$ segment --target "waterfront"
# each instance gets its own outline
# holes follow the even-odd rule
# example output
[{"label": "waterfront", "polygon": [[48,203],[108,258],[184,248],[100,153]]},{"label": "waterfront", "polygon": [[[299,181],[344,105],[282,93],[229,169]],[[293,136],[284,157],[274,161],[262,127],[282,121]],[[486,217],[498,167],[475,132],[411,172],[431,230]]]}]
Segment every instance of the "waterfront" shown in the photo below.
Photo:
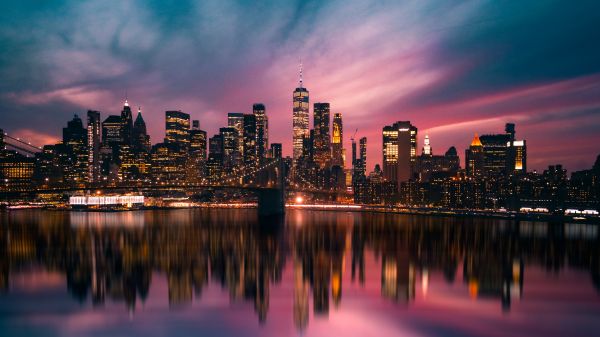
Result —
[{"label": "waterfront", "polygon": [[593,336],[600,326],[596,318],[600,313],[600,239],[597,225],[533,222],[483,218],[436,217],[360,212],[332,212],[289,209],[285,218],[258,218],[254,209],[183,209],[107,213],[28,210],[0,213],[0,331],[7,336],[181,335],[260,336],[304,335],[313,336],[463,336],[529,335],[534,336]]}]

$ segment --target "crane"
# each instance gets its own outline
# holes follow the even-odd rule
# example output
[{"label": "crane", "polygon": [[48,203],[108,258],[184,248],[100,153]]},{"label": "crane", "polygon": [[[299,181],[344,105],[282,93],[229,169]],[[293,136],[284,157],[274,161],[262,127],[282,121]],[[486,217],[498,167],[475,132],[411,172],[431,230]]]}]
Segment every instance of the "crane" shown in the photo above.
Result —
[{"label": "crane", "polygon": [[350,140],[354,143],[355,141],[354,136],[355,138],[357,131],[358,133],[358,129],[357,127],[353,135],[352,136],[351,138],[350,136]]}]

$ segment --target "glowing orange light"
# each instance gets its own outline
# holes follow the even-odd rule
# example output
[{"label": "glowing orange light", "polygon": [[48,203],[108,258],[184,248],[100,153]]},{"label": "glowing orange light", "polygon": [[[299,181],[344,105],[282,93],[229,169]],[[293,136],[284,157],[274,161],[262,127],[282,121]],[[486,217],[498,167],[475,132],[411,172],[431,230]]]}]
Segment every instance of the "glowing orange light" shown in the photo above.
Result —
[{"label": "glowing orange light", "polygon": [[298,196],[295,198],[295,202],[298,204],[302,204],[304,200],[302,196]]}]

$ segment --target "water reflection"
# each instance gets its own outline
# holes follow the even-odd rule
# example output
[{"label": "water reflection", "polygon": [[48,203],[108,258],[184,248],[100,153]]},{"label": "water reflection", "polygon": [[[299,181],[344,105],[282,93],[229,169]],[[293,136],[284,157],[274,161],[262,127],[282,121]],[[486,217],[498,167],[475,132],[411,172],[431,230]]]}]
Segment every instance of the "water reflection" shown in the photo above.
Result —
[{"label": "water reflection", "polygon": [[[169,306],[174,309],[184,307],[195,301],[202,301],[203,290],[211,283],[217,283],[228,292],[231,302],[251,303],[259,322],[265,322],[269,316],[271,287],[281,284],[287,262],[293,288],[291,301],[294,326],[301,331],[307,328],[311,316],[327,317],[332,309],[343,308],[345,273],[349,270],[351,282],[364,287],[371,272],[380,280],[380,296],[387,301],[406,305],[415,300],[417,288],[427,297],[431,273],[440,273],[449,285],[460,279],[469,296],[475,299],[491,299],[498,304],[498,310],[510,311],[512,302],[523,297],[523,286],[529,266],[540,266],[555,273],[568,266],[588,272],[597,292],[600,288],[600,246],[598,228],[592,225],[532,223],[495,220],[405,216],[380,214],[291,211],[285,219],[263,219],[259,221],[252,210],[179,210],[175,211],[142,211],[119,213],[78,213],[39,211],[1,214],[0,251],[0,290],[11,292],[11,276],[27,270],[57,272],[64,275],[69,292],[75,300],[98,307],[104,306],[107,301],[122,303],[132,313],[147,300],[154,277],[166,277]],[[376,267],[367,271],[367,257],[371,253]]]}]

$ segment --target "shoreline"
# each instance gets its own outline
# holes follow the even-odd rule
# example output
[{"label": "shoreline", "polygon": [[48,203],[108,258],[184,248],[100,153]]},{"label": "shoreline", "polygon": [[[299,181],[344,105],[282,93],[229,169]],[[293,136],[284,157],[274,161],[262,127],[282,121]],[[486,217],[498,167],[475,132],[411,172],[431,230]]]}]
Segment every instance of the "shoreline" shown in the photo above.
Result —
[{"label": "shoreline", "polygon": [[[600,217],[578,217],[574,216],[539,213],[499,212],[491,210],[459,210],[432,208],[386,207],[365,205],[343,204],[328,204],[308,205],[286,204],[286,209],[297,210],[320,211],[349,212],[365,212],[408,215],[433,216],[436,217],[452,217],[465,218],[469,217],[480,218],[487,218],[522,221],[569,222],[581,223],[600,224]],[[147,210],[169,210],[202,208],[203,209],[256,209],[256,204],[249,203],[231,204],[220,203],[218,204],[196,204],[179,207],[167,206],[148,206],[130,209],[78,209],[47,207],[24,207],[3,209],[2,211],[10,212],[22,210],[41,209],[54,211],[87,212],[110,213]]]}]

